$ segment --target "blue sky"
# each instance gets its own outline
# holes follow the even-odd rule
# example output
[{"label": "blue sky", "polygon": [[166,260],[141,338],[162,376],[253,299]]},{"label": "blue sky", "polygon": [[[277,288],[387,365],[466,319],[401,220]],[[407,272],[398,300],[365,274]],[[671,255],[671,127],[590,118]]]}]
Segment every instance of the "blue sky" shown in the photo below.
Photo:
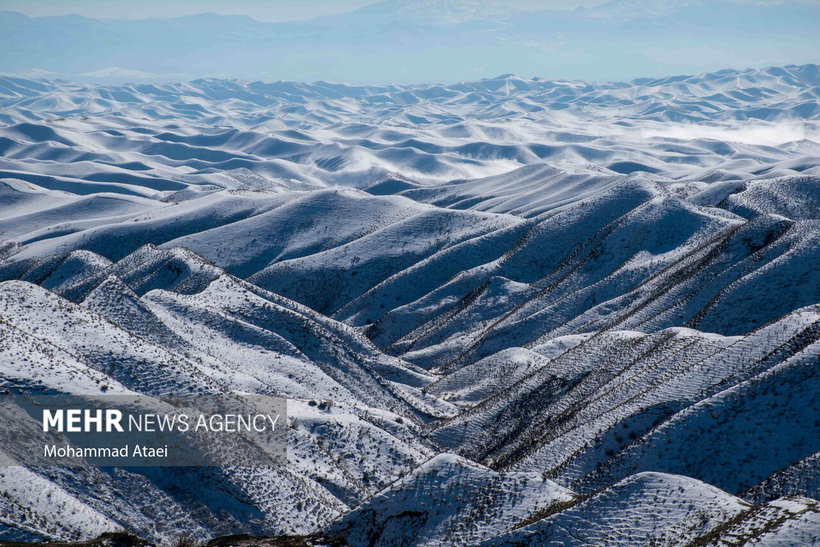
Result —
[{"label": "blue sky", "polygon": [[[0,0],[0,9],[15,10],[33,16],[61,15],[75,13],[97,18],[142,18],[160,16],[168,17],[207,12],[223,14],[245,14],[262,21],[277,21],[308,18],[316,16],[350,11],[375,2],[374,0],[238,0],[234,1],[198,0]],[[534,8],[573,9],[580,6],[596,5],[603,0],[554,0],[547,2],[540,0],[508,0],[505,4],[520,8]]]}]

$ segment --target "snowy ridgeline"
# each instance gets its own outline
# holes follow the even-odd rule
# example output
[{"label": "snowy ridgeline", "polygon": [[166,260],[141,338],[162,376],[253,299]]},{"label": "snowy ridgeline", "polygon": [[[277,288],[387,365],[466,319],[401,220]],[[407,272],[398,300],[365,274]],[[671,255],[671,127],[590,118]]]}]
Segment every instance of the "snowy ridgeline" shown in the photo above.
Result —
[{"label": "snowy ridgeline", "polygon": [[[820,537],[820,369],[820,158],[817,66],[805,66],[616,84],[533,81],[509,77],[450,86],[385,87],[220,81],[105,87],[1,77],[0,86],[0,387],[26,393],[110,393],[247,392],[288,397],[289,465],[275,468],[94,469],[0,467],[0,539],[87,539],[121,527],[158,542],[187,533],[203,538],[229,534],[302,535],[310,543],[339,539],[353,545],[487,545],[810,544]],[[0,459],[21,462],[26,449],[2,434]],[[3,406],[3,421],[20,419],[19,412]]]}]

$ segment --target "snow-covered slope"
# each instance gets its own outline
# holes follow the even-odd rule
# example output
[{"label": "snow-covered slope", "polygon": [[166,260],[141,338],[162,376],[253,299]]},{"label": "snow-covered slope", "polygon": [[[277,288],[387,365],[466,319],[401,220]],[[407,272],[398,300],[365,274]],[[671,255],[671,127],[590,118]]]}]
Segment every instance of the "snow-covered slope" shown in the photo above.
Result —
[{"label": "snow-covered slope", "polygon": [[421,466],[386,490],[381,492],[328,528],[329,535],[342,538],[351,545],[440,545],[455,544],[472,545],[505,532],[540,510],[573,501],[575,495],[550,481],[542,479],[538,473],[497,473],[456,456],[442,453]]},{"label": "snow-covered slope", "polygon": [[[161,469],[117,473],[91,489],[81,486],[86,477],[44,470],[57,490],[65,487],[65,481],[77,481],[71,503],[78,507],[90,504],[101,514],[146,536],[171,538],[183,531],[212,534],[242,530],[258,534],[309,532],[429,457],[430,450],[415,432],[417,417],[449,413],[448,404],[430,400],[418,389],[430,380],[424,374],[376,351],[360,334],[291,302],[222,274],[201,292],[188,296],[165,290],[152,290],[142,298],[114,274],[107,276],[78,305],[28,282],[14,281],[0,283],[2,387],[27,393],[61,393],[125,392],[157,393],[241,391],[274,394],[290,398],[289,468],[216,470],[205,468],[177,473]],[[66,520],[47,508],[39,507],[41,525],[18,526],[13,516],[8,524],[24,538],[89,536],[79,525],[62,532],[54,527]],[[178,499],[170,513],[131,514],[119,504],[103,504],[99,496],[136,503],[170,489]],[[219,509],[200,509],[206,484],[219,500]],[[195,511],[203,514],[195,521],[181,526],[176,519]],[[150,481],[151,489],[139,488],[139,498],[129,493],[136,481]],[[315,399],[333,401],[332,408],[317,409]],[[13,468],[7,468],[6,476],[18,477]],[[155,262],[156,269],[164,269],[164,262]]]},{"label": "snow-covered slope", "polygon": [[705,534],[720,524],[742,513],[749,506],[740,500],[702,482],[683,477],[658,473],[641,473],[623,481],[569,508],[524,527],[508,535],[490,540],[486,545],[613,545],[660,544],[667,545],[684,544],[688,540]]},{"label": "snow-covered slope", "polygon": [[[86,539],[119,526],[159,542],[187,533],[203,538],[234,533],[299,535],[307,542],[345,541],[352,545],[660,544],[817,543],[820,436],[820,174],[816,67],[805,66],[609,84],[501,78],[448,86],[365,86],[201,80],[182,84],[103,86],[4,78],[0,95],[0,389],[28,393],[106,393],[251,392],[288,398],[288,465],[261,469],[66,469],[6,465],[0,472],[0,539]],[[1,436],[0,460],[20,464],[24,448]],[[2,407],[3,420],[21,419],[18,409]]]}]

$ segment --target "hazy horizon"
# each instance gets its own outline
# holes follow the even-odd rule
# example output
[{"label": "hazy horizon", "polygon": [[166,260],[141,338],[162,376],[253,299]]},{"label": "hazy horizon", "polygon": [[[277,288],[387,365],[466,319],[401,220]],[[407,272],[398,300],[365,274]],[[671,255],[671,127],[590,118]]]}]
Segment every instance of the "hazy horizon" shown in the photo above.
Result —
[{"label": "hazy horizon", "polygon": [[[180,81],[206,77],[272,81],[332,81],[359,84],[455,83],[512,74],[528,78],[616,81],[711,72],[728,68],[740,69],[820,63],[820,42],[814,21],[820,20],[820,3],[797,1],[775,3],[752,0],[693,0],[679,3],[660,0],[565,0],[545,6],[532,0],[503,3],[493,0],[309,0],[305,2],[246,0],[237,3],[180,1],[172,2],[121,0],[104,3],[98,0],[43,1],[1,0],[0,9],[0,73],[35,76],[49,73],[83,81]],[[188,17],[199,13],[212,13],[213,17]],[[68,12],[81,14],[85,19],[63,15]],[[227,14],[244,15],[252,19],[238,19]]]},{"label": "hazy horizon", "polygon": [[[244,15],[262,22],[280,22],[305,20],[316,17],[346,13],[368,6],[381,3],[385,0],[303,0],[296,2],[289,0],[246,0],[228,3],[213,0],[199,1],[180,0],[170,1],[151,0],[147,1],[127,0],[102,1],[98,0],[31,1],[20,0],[1,0],[0,10],[16,11],[31,17],[78,15],[95,19],[121,19],[130,20],[152,18],[170,18],[204,14],[233,15]],[[548,5],[534,0],[511,0],[503,4],[513,9],[524,10],[569,10],[603,4],[608,0],[559,0]]]}]

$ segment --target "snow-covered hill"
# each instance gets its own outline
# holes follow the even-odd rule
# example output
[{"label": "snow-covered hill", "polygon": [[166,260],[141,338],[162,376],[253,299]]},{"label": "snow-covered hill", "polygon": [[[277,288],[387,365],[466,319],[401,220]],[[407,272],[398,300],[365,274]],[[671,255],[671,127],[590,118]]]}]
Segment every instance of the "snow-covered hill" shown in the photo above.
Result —
[{"label": "snow-covered hill", "polygon": [[[159,542],[187,533],[202,538],[231,534],[298,535],[307,542],[345,541],[352,545],[730,544],[744,541],[764,545],[820,542],[818,498],[820,433],[820,156],[817,66],[809,65],[610,84],[500,78],[447,86],[365,86],[201,80],[187,83],[102,86],[3,77],[0,88],[0,389],[28,393],[105,393],[251,392],[288,398],[288,465],[274,468],[117,469],[25,467],[23,448],[2,432],[0,484],[0,539],[87,539],[120,527]],[[18,408],[2,407],[4,421],[23,419]]]}]

